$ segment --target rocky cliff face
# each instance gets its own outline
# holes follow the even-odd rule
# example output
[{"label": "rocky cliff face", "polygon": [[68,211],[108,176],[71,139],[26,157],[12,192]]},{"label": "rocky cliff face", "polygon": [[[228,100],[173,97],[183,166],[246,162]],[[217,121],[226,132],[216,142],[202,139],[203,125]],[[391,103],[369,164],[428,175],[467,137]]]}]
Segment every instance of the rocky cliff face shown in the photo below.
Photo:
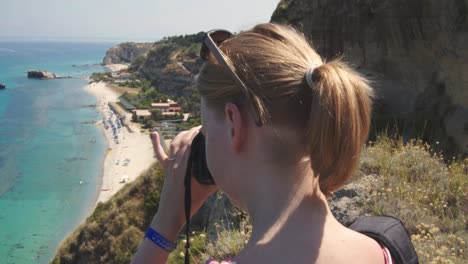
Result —
[{"label": "rocky cliff face", "polygon": [[130,64],[127,70],[137,76],[141,79],[150,81],[152,86],[159,92],[163,93],[170,96],[182,97],[189,101],[193,95],[195,84],[195,78],[204,62],[199,57],[202,40],[204,36],[204,31],[196,34],[166,37],[160,41],[153,43],[123,43],[113,47],[108,50],[104,59],[104,64],[128,63]]},{"label": "rocky cliff face", "polygon": [[140,43],[126,42],[115,46],[111,48],[106,52],[106,55],[102,63],[106,65],[111,64],[132,63],[140,56],[145,56],[152,47],[154,43]]},{"label": "rocky cliff face", "polygon": [[304,0],[286,1],[282,0],[272,17],[273,22],[285,22],[300,28],[309,36],[321,55],[328,59],[343,55],[345,60],[355,65],[357,69],[372,79],[378,96],[376,107],[376,125],[379,121],[400,120],[405,127],[403,134],[408,137],[423,136],[433,142],[448,139],[446,143],[453,145],[460,151],[468,153],[468,0],[344,0]]},{"label": "rocky cliff face", "polygon": [[139,75],[149,80],[157,87],[159,91],[176,96],[187,96],[192,93],[189,91],[195,84],[195,77],[203,62],[199,59],[193,59],[189,57],[180,49],[171,45],[162,45],[150,52],[146,61],[139,69]]},{"label": "rocky cliff face", "polygon": [[171,37],[162,41],[155,43],[154,47],[148,52],[146,60],[136,69],[141,77],[150,80],[159,91],[175,96],[182,96],[187,97],[192,94],[192,90],[195,84],[195,77],[204,62],[199,57],[199,53],[201,40],[204,34],[199,32],[198,34],[175,37]]}]

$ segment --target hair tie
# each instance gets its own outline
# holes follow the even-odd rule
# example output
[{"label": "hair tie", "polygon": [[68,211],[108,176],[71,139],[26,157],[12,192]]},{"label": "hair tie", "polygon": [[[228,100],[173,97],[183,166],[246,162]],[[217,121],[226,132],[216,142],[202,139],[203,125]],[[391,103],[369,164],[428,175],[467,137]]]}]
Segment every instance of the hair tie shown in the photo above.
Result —
[{"label": "hair tie", "polygon": [[313,77],[314,70],[320,66],[317,64],[312,64],[307,70],[305,74],[305,77],[308,85],[312,88],[314,86]]}]

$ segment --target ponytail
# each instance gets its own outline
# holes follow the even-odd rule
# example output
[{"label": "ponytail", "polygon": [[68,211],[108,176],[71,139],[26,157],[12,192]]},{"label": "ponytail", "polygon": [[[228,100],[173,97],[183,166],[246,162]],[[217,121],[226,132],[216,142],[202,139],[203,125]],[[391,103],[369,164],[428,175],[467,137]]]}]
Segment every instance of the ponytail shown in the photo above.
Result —
[{"label": "ponytail", "polygon": [[[319,178],[319,182],[322,192],[328,196],[346,183],[356,167],[361,148],[367,138],[370,122],[372,92],[367,80],[340,60],[335,60],[324,64],[319,54],[315,51],[302,33],[292,27],[270,23],[256,25],[252,30],[244,31],[232,38],[223,42],[219,47],[227,57],[226,59],[249,89],[252,97],[245,99],[245,103],[253,104],[261,117],[270,117],[268,124],[275,127],[284,127],[296,132],[295,136],[284,140],[285,144],[279,144],[276,136],[271,138],[273,144],[265,144],[274,149],[265,151],[271,160],[280,166],[284,164],[289,165],[290,160],[298,160],[297,156],[310,155],[312,169]],[[219,113],[224,114],[224,102],[235,102],[242,98],[243,88],[238,85],[232,85],[231,77],[225,67],[219,67],[216,61],[208,60],[203,66],[198,77],[197,86],[201,94],[211,106],[215,106]],[[275,153],[290,153],[287,159]],[[300,150],[291,148],[289,143],[299,146]]]},{"label": "ponytail", "polygon": [[312,85],[306,82],[313,94],[310,112],[310,117],[307,123],[306,135],[309,143],[312,168],[319,177],[319,184],[323,193],[328,196],[341,187],[346,184],[357,164],[362,146],[367,138],[370,124],[372,91],[367,80],[339,59],[322,65],[314,69],[312,73]]}]

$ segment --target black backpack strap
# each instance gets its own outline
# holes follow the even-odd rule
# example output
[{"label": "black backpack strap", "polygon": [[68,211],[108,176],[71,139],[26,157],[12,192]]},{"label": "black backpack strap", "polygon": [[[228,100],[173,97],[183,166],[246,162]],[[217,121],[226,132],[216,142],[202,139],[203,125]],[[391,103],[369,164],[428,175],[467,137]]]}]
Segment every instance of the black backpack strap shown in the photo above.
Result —
[{"label": "black backpack strap", "polygon": [[187,167],[184,180],[185,195],[184,200],[185,214],[186,220],[185,235],[186,233],[185,257],[184,262],[185,264],[189,264],[189,259],[190,237],[190,226],[191,204],[191,180],[192,176],[191,172],[192,168],[192,160],[193,156],[191,155],[190,155],[188,160]]},{"label": "black backpack strap", "polygon": [[419,260],[408,233],[402,222],[398,219],[390,216],[364,216],[355,220],[349,227],[349,228],[366,235],[383,244],[390,252],[394,263],[399,264],[418,264]]}]

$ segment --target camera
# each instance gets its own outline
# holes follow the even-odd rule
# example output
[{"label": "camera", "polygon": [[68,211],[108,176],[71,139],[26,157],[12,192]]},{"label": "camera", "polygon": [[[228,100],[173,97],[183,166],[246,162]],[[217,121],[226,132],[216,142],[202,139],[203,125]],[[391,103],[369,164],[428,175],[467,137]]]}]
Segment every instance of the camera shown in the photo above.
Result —
[{"label": "camera", "polygon": [[192,142],[191,146],[191,150],[189,159],[192,163],[191,166],[191,170],[192,174],[197,181],[201,184],[206,185],[215,185],[215,182],[207,166],[205,146],[205,137],[200,131],[195,137]]}]

